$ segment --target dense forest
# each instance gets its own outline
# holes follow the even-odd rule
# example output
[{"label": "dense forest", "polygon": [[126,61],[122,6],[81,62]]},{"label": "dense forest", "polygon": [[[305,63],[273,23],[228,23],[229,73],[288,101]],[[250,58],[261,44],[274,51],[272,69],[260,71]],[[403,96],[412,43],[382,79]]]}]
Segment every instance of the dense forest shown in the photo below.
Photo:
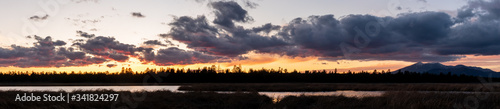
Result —
[{"label": "dense forest", "polygon": [[[241,67],[236,67],[231,70],[219,70],[214,67],[205,67],[193,70],[191,69],[177,69],[171,68],[149,69],[140,72],[136,71],[135,72],[130,68],[122,68],[122,71],[113,73],[107,72],[39,72],[27,71],[23,72],[19,71],[2,72],[0,75],[0,82],[3,83],[470,83],[479,82],[478,77],[463,75],[454,75],[450,72],[438,74],[433,74],[427,73],[403,71],[391,72],[390,70],[386,71],[379,71],[375,70],[370,72],[366,71],[354,72],[349,71],[345,72],[318,70],[299,72],[295,70],[290,72],[286,69],[281,69],[276,70],[272,69],[261,69],[257,70],[251,69],[242,72]],[[493,81],[500,81],[500,78],[492,78]]]}]

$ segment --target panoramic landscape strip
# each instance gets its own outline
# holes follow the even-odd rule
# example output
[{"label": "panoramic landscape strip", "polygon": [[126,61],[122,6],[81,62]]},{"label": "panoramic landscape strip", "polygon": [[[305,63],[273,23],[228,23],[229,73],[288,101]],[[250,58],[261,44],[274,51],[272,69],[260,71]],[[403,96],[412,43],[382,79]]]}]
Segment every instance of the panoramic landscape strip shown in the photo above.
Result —
[{"label": "panoramic landscape strip", "polygon": [[0,109],[179,109],[500,109],[500,0],[306,0],[117,0],[0,0],[0,83]]}]

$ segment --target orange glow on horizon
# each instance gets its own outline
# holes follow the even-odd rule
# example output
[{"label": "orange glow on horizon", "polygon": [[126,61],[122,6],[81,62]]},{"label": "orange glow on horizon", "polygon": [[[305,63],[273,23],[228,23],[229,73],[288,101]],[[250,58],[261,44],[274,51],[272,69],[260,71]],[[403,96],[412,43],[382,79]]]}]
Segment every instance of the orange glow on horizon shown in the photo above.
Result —
[{"label": "orange glow on horizon", "polygon": [[[230,62],[216,63],[203,63],[187,65],[158,66],[150,63],[145,65],[136,58],[132,58],[125,62],[116,62],[114,61],[101,64],[96,64],[87,66],[71,67],[60,67],[58,68],[54,67],[46,68],[34,67],[30,68],[10,67],[0,67],[0,72],[17,71],[53,72],[54,71],[59,72],[64,71],[69,72],[73,71],[78,72],[103,72],[107,71],[112,72],[119,72],[122,67],[128,68],[132,68],[132,70],[140,72],[146,70],[147,68],[152,69],[168,68],[191,69],[196,69],[206,67],[210,67],[214,65],[223,69],[232,69],[234,65],[242,65],[242,70],[247,72],[250,68],[255,69],[276,69],[281,68],[288,69],[289,72],[297,70],[302,72],[306,70],[325,70],[330,71],[336,68],[338,72],[346,72],[349,70],[354,72],[379,70],[378,71],[390,69],[394,71],[400,68],[413,64],[415,62],[393,61],[367,61],[345,60],[341,60],[334,62],[330,61],[320,60],[316,57],[291,57],[275,55],[250,53],[246,55],[250,58],[249,59],[243,60],[238,60]],[[495,61],[495,59],[500,59],[499,55],[491,56],[475,56],[469,55],[465,58],[450,62],[442,62],[446,65],[453,65],[462,64],[470,66],[477,66],[485,68],[489,68],[495,71],[500,71],[500,61]],[[110,68],[106,67],[106,64],[117,64],[117,66]]]}]

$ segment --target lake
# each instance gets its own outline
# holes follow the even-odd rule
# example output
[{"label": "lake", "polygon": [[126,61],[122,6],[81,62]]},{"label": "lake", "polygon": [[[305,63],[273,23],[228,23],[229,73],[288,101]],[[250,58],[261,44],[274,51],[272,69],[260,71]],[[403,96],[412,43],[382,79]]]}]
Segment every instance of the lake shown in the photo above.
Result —
[{"label": "lake", "polygon": [[[105,90],[124,91],[129,91],[133,92],[142,91],[156,91],[163,90],[161,91],[184,92],[188,91],[180,91],[177,89],[181,86],[177,85],[168,85],[166,86],[0,86],[0,91],[64,91],[68,92],[79,91]],[[268,96],[272,98],[274,102],[276,102],[287,96],[302,96],[300,95],[309,96],[327,96],[332,95],[336,96],[341,95],[348,97],[355,97],[359,98],[366,97],[372,97],[381,96],[386,91],[356,91],[345,90],[341,91],[335,91],[313,92],[270,92],[262,91],[257,93]],[[417,92],[430,93],[486,93],[484,92],[474,92],[452,91],[419,91]],[[220,93],[236,93],[233,91],[214,91]],[[497,92],[485,92],[488,93],[499,93]]]},{"label": "lake", "polygon": [[[105,89],[103,90],[125,91],[129,91],[133,92],[142,91],[152,91],[165,90],[176,92],[186,92],[177,90],[181,86],[0,86],[0,91],[56,91],[64,91],[68,92],[79,91],[87,91],[98,90]],[[259,92],[259,94],[268,96],[276,100],[278,100],[287,96],[298,96],[302,95],[309,96],[332,95],[342,95],[348,97],[367,97],[378,96],[382,95],[384,91],[327,91],[325,92]],[[234,92],[228,91],[215,91],[221,93],[232,93]]]}]

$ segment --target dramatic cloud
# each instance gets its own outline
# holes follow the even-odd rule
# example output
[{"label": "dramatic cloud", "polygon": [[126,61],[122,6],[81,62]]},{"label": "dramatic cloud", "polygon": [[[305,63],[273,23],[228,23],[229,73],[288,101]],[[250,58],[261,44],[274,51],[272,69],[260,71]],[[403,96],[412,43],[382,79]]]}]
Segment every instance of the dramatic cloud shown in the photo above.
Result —
[{"label": "dramatic cloud", "polygon": [[[74,42],[73,46],[77,47],[83,51],[89,54],[109,60],[115,60],[113,61],[123,62],[127,61],[131,57],[136,57],[140,59],[144,63],[152,63],[156,65],[166,66],[171,65],[183,65],[201,63],[206,63],[215,61],[216,59],[227,60],[227,58],[224,58],[210,55],[195,51],[189,51],[180,49],[173,47],[165,49],[161,49],[156,51],[152,48],[142,47],[137,47],[134,45],[129,44],[125,44],[115,40],[115,38],[111,37],[97,36],[84,32],[78,31],[79,36],[83,36],[87,39],[82,40],[78,40]],[[157,40],[147,40],[144,44],[169,46]]]},{"label": "dramatic cloud", "polygon": [[141,18],[146,17],[139,12],[132,12],[132,14],[131,12],[132,16]]},{"label": "dramatic cloud", "polygon": [[59,48],[59,49],[57,53],[65,56],[71,60],[83,59],[87,56],[84,55],[87,53],[81,52],[77,52],[73,49],[75,48]]},{"label": "dramatic cloud", "polygon": [[451,20],[451,18],[448,14],[440,12],[422,12],[420,13],[412,13],[403,15],[397,18],[390,24],[389,23],[389,28],[393,31],[398,33],[409,39],[418,43],[427,44],[431,44],[445,37],[447,37],[451,26],[454,24]]},{"label": "dramatic cloud", "polygon": [[[84,66],[96,64],[100,64],[111,61],[125,62],[131,57],[137,57],[144,63],[151,63],[164,66],[171,65],[186,65],[191,64],[215,62],[219,60],[222,62],[228,62],[231,60],[226,57],[216,56],[203,53],[196,51],[190,51],[174,48],[161,49],[156,51],[152,48],[136,47],[133,45],[121,43],[112,37],[96,36],[85,32],[77,31],[78,35],[87,39],[78,39],[73,42],[72,47],[64,47],[66,42],[59,40],[53,41],[51,37],[28,36],[27,38],[32,38],[37,41],[34,45],[34,47],[25,47],[13,45],[9,48],[0,48],[0,67],[6,67],[10,66],[26,68],[29,67],[59,67],[80,66]],[[115,67],[115,64],[107,64],[106,67]]]},{"label": "dramatic cloud", "polygon": [[[323,57],[321,59],[337,61],[341,59],[362,60],[392,60],[415,61],[450,61],[460,58],[460,56],[455,56],[439,55],[430,50],[438,41],[447,37],[451,27],[453,24],[449,15],[439,12],[421,12],[419,13],[411,13],[403,14],[395,18],[389,17],[379,17],[368,15],[349,15],[339,20],[335,19],[333,15],[315,16],[311,16],[306,20],[299,18],[292,20],[283,30],[280,34],[286,36],[301,48],[313,50],[307,53],[310,55]],[[345,57],[346,51],[355,50],[356,53],[349,54],[351,57]]]},{"label": "dramatic cloud", "polygon": [[466,21],[475,16],[474,12],[473,14],[473,9],[471,8],[461,8],[463,9],[458,9],[457,11],[457,15],[455,19],[456,24],[457,23],[461,23]]},{"label": "dramatic cloud", "polygon": [[51,37],[47,37],[43,38],[38,36],[33,36],[37,41],[33,47],[23,47],[15,45],[12,45],[10,49],[4,48],[0,48],[0,66],[5,67],[12,66],[25,68],[28,67],[55,67],[78,66],[83,66],[102,63],[106,61],[105,59],[96,57],[85,56],[85,53],[78,51],[76,51],[72,48],[59,47],[61,46],[67,44],[63,41],[58,40],[53,42]]},{"label": "dramatic cloud", "polygon": [[61,46],[66,45],[66,42],[59,40],[56,41],[52,43],[56,46]]},{"label": "dramatic cloud", "polygon": [[187,44],[189,48],[192,48],[198,51],[218,55],[234,57],[239,55],[248,53],[249,51],[265,49],[271,47],[275,47],[280,46],[287,45],[287,42],[275,36],[262,36],[257,34],[252,30],[241,27],[237,27],[228,29],[229,31],[219,30],[215,27],[208,24],[206,18],[203,16],[199,16],[195,18],[184,16],[177,18],[170,24],[172,27],[169,34],[161,35],[161,36],[170,38]]},{"label": "dramatic cloud", "polygon": [[248,12],[242,8],[239,4],[233,1],[216,1],[218,2],[214,2],[210,3],[210,6],[215,9],[214,14],[215,12],[216,17],[213,22],[214,23],[225,27],[232,28],[235,26],[233,21],[246,23],[245,22],[253,21],[253,20],[249,15],[248,17]]},{"label": "dramatic cloud", "polygon": [[[461,23],[454,27],[450,29],[452,29],[448,37],[440,42],[438,47],[436,47],[436,52],[443,55],[462,55],[466,54],[479,55],[496,55],[500,54],[499,47],[500,49],[500,43],[498,43],[500,40],[500,0],[493,0],[489,1],[480,0],[476,1],[470,1],[468,5],[458,10],[457,20]],[[480,20],[471,20],[475,18]]]},{"label": "dramatic cloud", "polygon": [[486,21],[491,20],[499,20],[500,18],[500,0],[487,0],[489,1],[481,0],[475,0],[473,1],[469,1],[469,4],[463,8],[467,9],[465,10],[471,9],[475,10],[475,13],[473,13],[477,16],[479,16],[480,20]]},{"label": "dramatic cloud", "polygon": [[455,19],[455,22],[459,23],[466,22],[483,21],[499,21],[500,19],[500,0],[487,0],[489,1],[481,0],[472,0],[474,1],[469,1],[467,5],[459,9],[457,9],[457,15]]},{"label": "dramatic cloud", "polygon": [[[480,53],[476,50],[471,53],[462,50],[458,53],[454,53],[446,50],[455,51],[449,47],[461,47],[453,44],[456,43],[469,47],[465,42],[461,42],[455,38],[465,35],[457,32],[464,32],[467,28],[470,17],[477,16],[471,9],[465,9],[459,12],[457,16],[451,16],[443,12],[428,12],[406,13],[401,14],[396,17],[380,17],[369,15],[347,15],[338,20],[332,15],[311,16],[307,18],[296,18],[286,25],[282,27],[276,25],[268,24],[250,29],[246,29],[240,26],[234,24],[234,22],[245,22],[252,21],[246,10],[242,9],[236,2],[229,1],[210,2],[216,16],[212,23],[220,26],[211,26],[203,15],[195,18],[184,16],[177,18],[170,24],[173,28],[171,29],[169,34],[162,35],[162,37],[171,38],[186,44],[194,50],[221,56],[228,56],[233,57],[253,51],[257,53],[266,53],[290,56],[299,56],[303,57],[310,56],[315,56],[325,60],[339,60],[343,59],[360,60],[387,60],[420,61],[436,62],[451,61],[462,58],[464,54],[480,54],[484,55],[489,53]],[[481,33],[496,32],[489,30],[476,30]],[[465,41],[470,41],[484,44],[484,42],[466,39]],[[275,30],[278,34],[268,34]],[[493,37],[485,36],[487,41]],[[499,27],[492,27],[494,23],[489,27],[497,29]],[[346,49],[350,57],[346,57]],[[487,13],[492,13],[491,8]],[[475,32],[470,32],[467,34],[472,34]],[[264,36],[258,33],[264,33]]]},{"label": "dramatic cloud", "polygon": [[[340,22],[331,15],[326,15],[322,16],[311,16],[307,19],[297,18],[291,21],[288,26],[283,27],[283,29],[280,34],[293,42],[297,46],[300,48],[317,50],[326,51],[321,53],[328,54],[334,56],[342,55],[338,46],[341,42],[349,40],[345,36],[345,32],[340,26]],[[306,53],[312,55],[317,55],[316,52]]]},{"label": "dramatic cloud", "polygon": [[439,47],[436,47],[438,53],[445,55],[459,55],[463,54],[486,55],[496,55],[500,54],[500,22],[489,21],[487,22],[478,22],[468,23],[455,27],[451,33],[450,32],[450,37],[442,41]]},{"label": "dramatic cloud", "polygon": [[[38,36],[28,37],[36,40],[33,47],[25,47],[13,45],[9,48],[0,48],[0,66],[33,67],[50,67],[81,66],[95,64],[100,64],[111,61],[126,62],[132,57],[137,58],[144,63],[150,63],[163,66],[218,62],[228,62],[232,60],[244,60],[249,58],[242,55],[250,53],[275,54],[287,57],[317,57],[321,60],[337,61],[342,60],[386,60],[440,62],[452,61],[462,58],[466,55],[500,55],[500,0],[487,1],[479,0],[471,1],[465,6],[457,10],[457,16],[452,16],[443,12],[435,12],[431,11],[425,12],[403,13],[394,17],[381,17],[370,15],[349,15],[338,17],[331,15],[313,15],[306,18],[296,18],[281,26],[268,23],[261,26],[246,28],[237,24],[253,22],[252,16],[235,1],[225,1],[209,2],[209,6],[214,10],[215,19],[211,20],[202,15],[194,17],[186,16],[177,17],[168,25],[172,27],[168,33],[159,35],[166,40],[148,40],[142,43],[146,45],[159,45],[154,48],[145,46],[137,47],[135,45],[122,43],[111,37],[99,36],[77,30],[77,35],[84,39],[76,39],[69,48],[66,42],[59,40],[53,41],[51,37],[42,38]],[[186,44],[188,48],[194,51],[175,48],[169,40],[174,40]],[[247,7],[254,8],[257,4],[247,1],[243,1]],[[133,17],[145,17],[140,12],[133,12]],[[30,19],[45,19],[49,16],[34,16]],[[272,59],[262,59],[261,62],[272,62]],[[114,67],[116,64],[108,64],[107,67]]]},{"label": "dramatic cloud", "polygon": [[281,29],[281,26],[277,25],[273,25],[270,23],[266,23],[268,24],[263,25],[260,27],[256,27],[252,28],[253,31],[257,33],[262,32],[266,33],[267,34],[274,30],[278,30]]},{"label": "dramatic cloud", "polygon": [[148,40],[144,42],[143,43],[143,44],[150,45],[166,46],[173,46],[175,45],[171,43],[173,42],[167,41],[166,40],[166,44],[165,44],[158,40]]},{"label": "dramatic cloud", "polygon": [[84,37],[88,39],[84,40],[79,40],[75,41],[73,45],[79,48],[87,53],[95,55],[104,58],[114,60],[120,62],[124,62],[128,60],[130,55],[131,56],[136,56],[135,51],[137,50],[136,49],[135,45],[121,43],[114,38],[112,37],[96,36],[98,37],[86,37],[84,36],[89,36],[88,33],[78,31],[79,35]]},{"label": "dramatic cloud", "polygon": [[173,47],[170,48],[158,50],[156,54],[150,50],[149,51],[149,52],[145,51],[145,56],[146,57],[142,58],[143,63],[144,61],[148,63],[151,62],[157,65],[165,66],[174,65],[184,65],[200,63],[205,63],[214,62],[218,59],[220,59],[218,57],[209,55],[194,51],[188,51],[180,49]]}]

